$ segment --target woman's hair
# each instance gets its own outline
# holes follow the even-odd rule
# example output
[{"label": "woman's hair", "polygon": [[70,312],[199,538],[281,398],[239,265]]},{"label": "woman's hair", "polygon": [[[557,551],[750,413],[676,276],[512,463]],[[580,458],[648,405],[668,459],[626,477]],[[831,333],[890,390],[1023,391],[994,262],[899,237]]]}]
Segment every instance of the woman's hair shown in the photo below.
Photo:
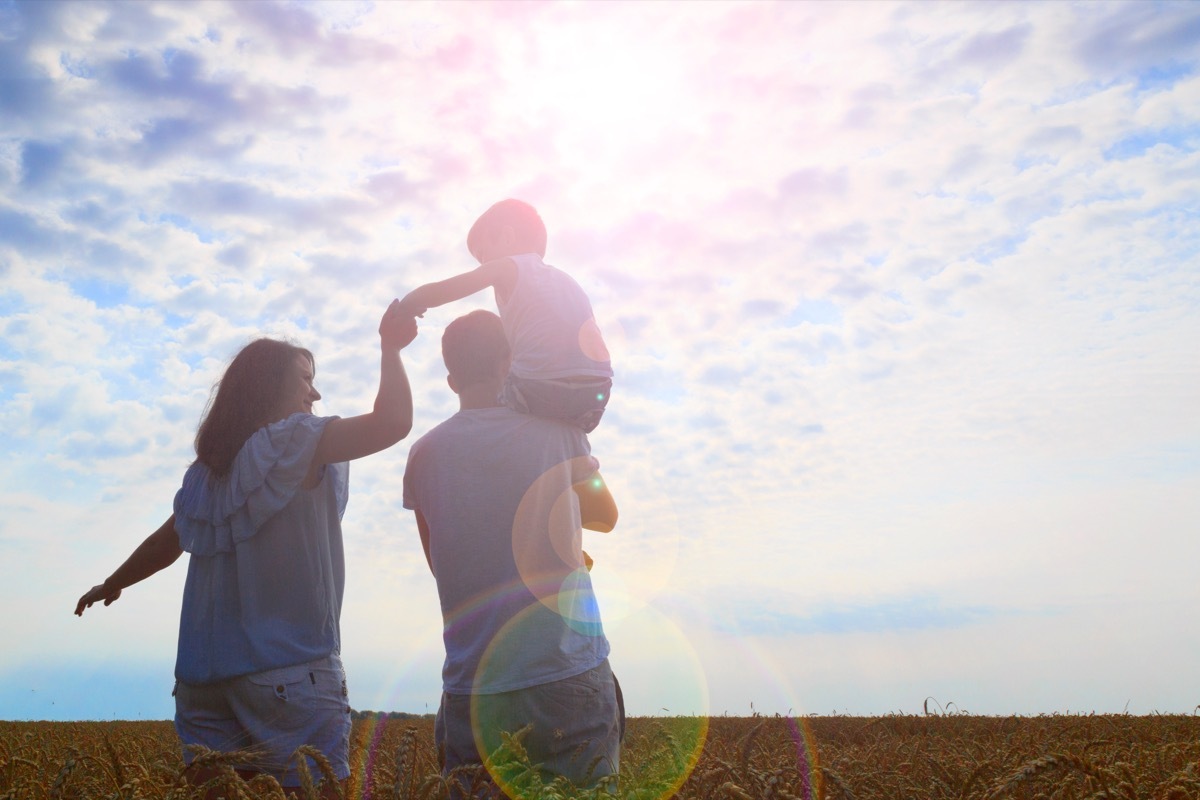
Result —
[{"label": "woman's hair", "polygon": [[302,355],[315,365],[311,352],[304,348],[279,340],[261,338],[249,343],[235,356],[222,377],[214,387],[195,437],[196,460],[206,466],[214,478],[226,478],[238,452],[254,432],[277,419],[285,392],[291,383],[289,379],[295,369],[296,355]]},{"label": "woman's hair", "polygon": [[481,215],[472,226],[467,237],[468,249],[473,255],[477,253],[479,244],[493,239],[503,228],[508,227],[512,229],[514,237],[510,255],[535,252],[544,258],[547,244],[547,232],[543,221],[534,207],[523,201],[511,198],[497,202]]},{"label": "woman's hair", "polygon": [[510,350],[500,318],[492,312],[480,309],[471,312],[454,320],[445,328],[441,342],[443,358],[449,374],[460,388],[470,386],[477,382],[495,377],[502,367],[507,366]]}]

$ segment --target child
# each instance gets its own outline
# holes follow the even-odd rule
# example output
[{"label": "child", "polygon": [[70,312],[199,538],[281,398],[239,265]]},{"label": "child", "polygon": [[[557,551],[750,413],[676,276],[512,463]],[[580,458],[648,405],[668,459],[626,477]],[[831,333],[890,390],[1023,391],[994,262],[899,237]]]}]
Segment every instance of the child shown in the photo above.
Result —
[{"label": "child", "polygon": [[[476,220],[467,236],[467,248],[480,265],[474,270],[416,288],[400,301],[404,314],[421,317],[427,309],[463,299],[489,286],[494,290],[498,311],[512,354],[512,362],[499,399],[514,411],[560,420],[590,432],[598,425],[610,396],[613,373],[609,357],[586,294],[569,275],[543,262],[548,234],[542,220],[531,204],[508,198],[493,205]],[[610,532],[617,513],[598,473],[589,485],[576,485],[585,529]],[[585,565],[590,571],[593,560],[584,552]]]},{"label": "child", "polygon": [[428,308],[441,306],[492,286],[513,359],[502,393],[503,403],[516,411],[565,421],[589,433],[599,422],[609,398],[613,373],[609,355],[594,319],[589,300],[577,283],[567,274],[543,262],[547,238],[545,225],[531,204],[509,198],[495,204],[480,216],[468,233],[467,248],[481,265],[472,271],[416,288],[400,301],[405,313],[419,317]]}]

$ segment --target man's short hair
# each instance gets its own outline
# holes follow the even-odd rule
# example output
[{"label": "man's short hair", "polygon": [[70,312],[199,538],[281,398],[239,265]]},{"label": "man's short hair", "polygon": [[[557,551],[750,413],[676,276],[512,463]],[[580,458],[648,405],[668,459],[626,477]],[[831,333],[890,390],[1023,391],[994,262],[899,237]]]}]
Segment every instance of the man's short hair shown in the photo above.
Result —
[{"label": "man's short hair", "polygon": [[534,207],[526,202],[511,198],[497,202],[481,215],[472,226],[467,237],[468,250],[474,255],[480,242],[492,240],[506,225],[513,230],[515,238],[513,252],[506,255],[536,252],[544,258],[546,249],[547,235],[545,224]]},{"label": "man's short hair", "polygon": [[489,311],[479,309],[457,318],[446,327],[442,339],[442,353],[446,368],[458,387],[466,387],[483,380],[493,379],[500,370],[506,370],[511,356],[510,348],[499,316]]}]

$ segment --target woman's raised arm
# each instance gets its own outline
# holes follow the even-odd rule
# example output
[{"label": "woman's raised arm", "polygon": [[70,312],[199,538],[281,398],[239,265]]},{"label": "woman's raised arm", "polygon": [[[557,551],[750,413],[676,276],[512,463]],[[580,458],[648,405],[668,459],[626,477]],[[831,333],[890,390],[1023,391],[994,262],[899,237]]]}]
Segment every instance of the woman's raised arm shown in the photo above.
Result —
[{"label": "woman's raised arm", "polygon": [[400,356],[401,349],[413,341],[417,333],[416,318],[402,311],[398,300],[393,300],[380,322],[381,354],[380,381],[373,411],[358,416],[330,420],[325,427],[314,457],[313,468],[325,464],[357,459],[388,448],[405,437],[412,428],[413,411],[411,390]]}]

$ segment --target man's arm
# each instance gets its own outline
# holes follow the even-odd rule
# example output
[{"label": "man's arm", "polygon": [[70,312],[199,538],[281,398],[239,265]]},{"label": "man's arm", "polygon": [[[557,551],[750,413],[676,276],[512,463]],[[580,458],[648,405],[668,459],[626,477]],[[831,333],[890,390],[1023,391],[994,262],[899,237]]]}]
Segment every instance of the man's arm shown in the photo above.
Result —
[{"label": "man's arm", "polygon": [[120,598],[122,590],[149,577],[174,563],[182,553],[174,526],[174,513],[160,527],[146,538],[117,570],[101,584],[94,587],[80,598],[74,613],[79,616],[94,603],[103,600],[105,607]]},{"label": "man's arm", "polygon": [[428,524],[421,512],[418,510],[414,510],[418,531],[427,562],[432,574],[433,570],[430,552],[430,540]]},{"label": "man's arm", "polygon": [[488,287],[495,287],[502,296],[507,296],[516,281],[516,264],[509,258],[505,257],[486,262],[470,272],[463,273],[441,281],[425,284],[410,292],[400,302],[405,312],[413,316],[421,316],[429,308],[438,307],[469,296]]},{"label": "man's arm", "polygon": [[605,482],[598,471],[586,480],[574,484],[573,489],[579,499],[582,528],[605,533],[612,531],[618,519],[618,510]]}]

